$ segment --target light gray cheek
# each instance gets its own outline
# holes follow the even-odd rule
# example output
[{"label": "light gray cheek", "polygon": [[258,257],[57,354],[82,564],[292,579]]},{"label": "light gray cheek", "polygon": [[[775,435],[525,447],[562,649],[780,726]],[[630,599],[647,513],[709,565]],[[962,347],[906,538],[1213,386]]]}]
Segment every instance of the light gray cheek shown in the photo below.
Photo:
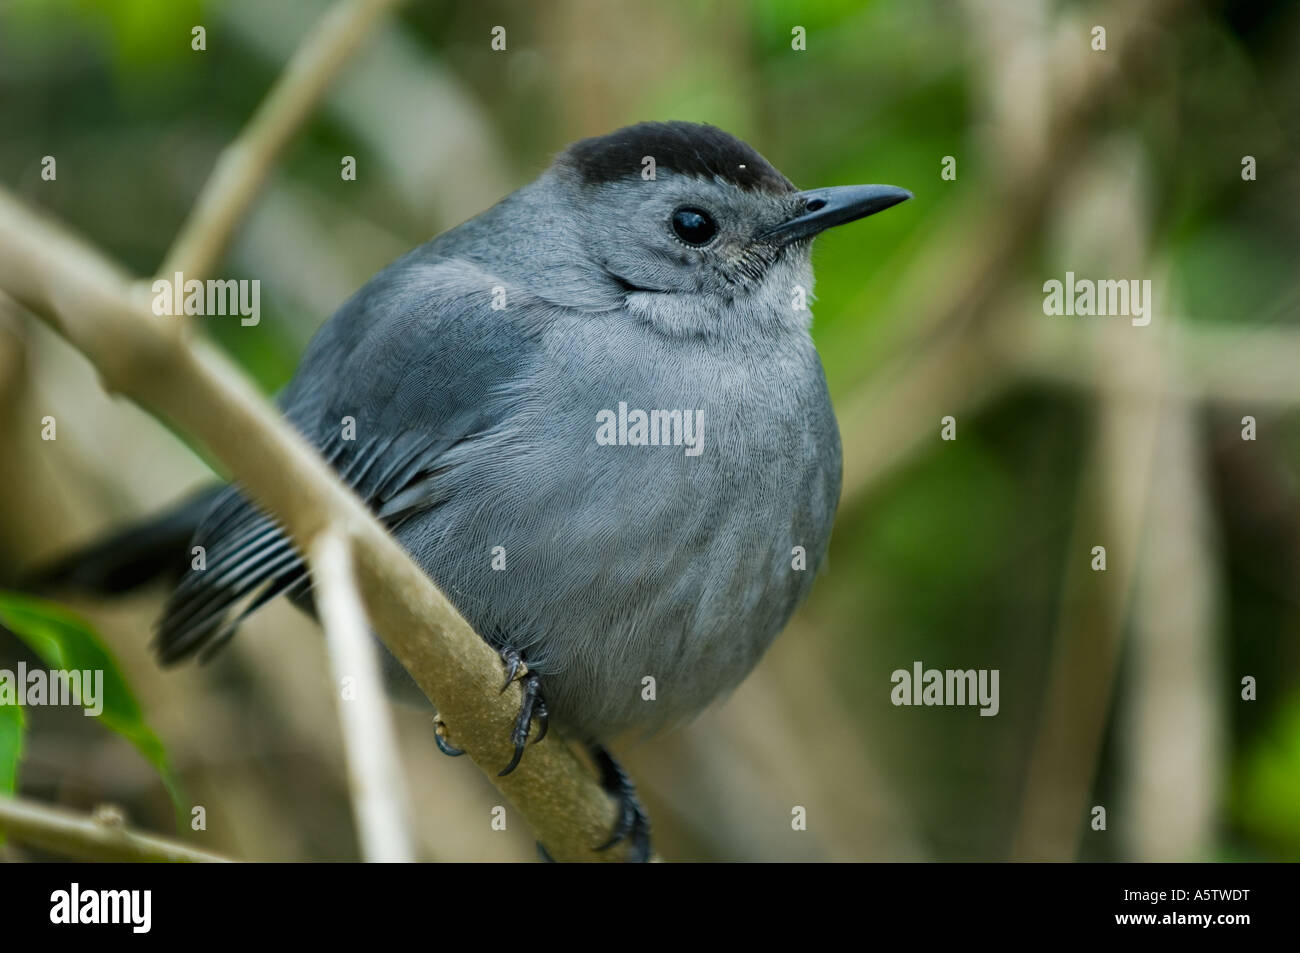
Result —
[{"label": "light gray cheek", "polygon": [[763,283],[755,293],[755,309],[759,312],[777,312],[790,310],[793,292],[788,289],[793,288],[793,283],[789,284],[778,276],[769,276],[768,280]]},{"label": "light gray cheek", "polygon": [[687,332],[716,325],[715,308],[705,295],[647,295],[633,295],[629,300],[628,308],[634,315],[649,322],[662,331],[670,334]]},{"label": "light gray cheek", "polygon": [[814,280],[811,261],[805,258],[782,258],[773,265],[755,295],[761,307],[788,312],[792,310],[797,287],[802,288],[811,310]]}]

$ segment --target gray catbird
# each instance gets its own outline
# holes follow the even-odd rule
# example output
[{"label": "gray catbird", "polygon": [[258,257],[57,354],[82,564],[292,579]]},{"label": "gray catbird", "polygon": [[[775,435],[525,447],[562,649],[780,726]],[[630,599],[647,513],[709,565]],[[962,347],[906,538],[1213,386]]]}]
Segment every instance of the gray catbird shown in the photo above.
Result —
[{"label": "gray catbird", "polygon": [[[639,855],[648,853],[648,826],[627,780],[600,743],[628,731],[648,732],[693,716],[746,677],[808,591],[825,554],[842,481],[840,443],[820,361],[810,337],[811,239],[823,230],[894,206],[911,194],[889,186],[850,186],[800,191],[751,147],[712,126],[670,122],[639,124],[570,145],[541,176],[477,217],[412,251],[369,281],[315,336],[280,403],[290,420],[312,441],[514,672],[523,671],[525,701],[513,735],[516,765],[535,719],[543,731],[548,714],[565,733],[592,746],[607,787],[624,801],[614,841],[632,835]],[[222,488],[70,561],[49,577],[124,587],[168,566],[185,567],[192,544],[206,548],[206,569],[185,569],[159,624],[157,651],[166,664],[220,647],[248,613],[281,593],[309,606],[310,581],[303,560],[278,527],[234,488]]]}]

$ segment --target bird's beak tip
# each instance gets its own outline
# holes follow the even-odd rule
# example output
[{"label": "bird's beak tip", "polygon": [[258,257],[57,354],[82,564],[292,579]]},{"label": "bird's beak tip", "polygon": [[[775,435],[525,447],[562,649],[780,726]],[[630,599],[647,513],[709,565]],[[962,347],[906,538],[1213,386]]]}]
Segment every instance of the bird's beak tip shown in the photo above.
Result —
[{"label": "bird's beak tip", "polygon": [[793,241],[812,237],[829,228],[869,216],[914,198],[912,191],[889,185],[856,185],[815,189],[797,193],[803,204],[803,210],[793,218],[772,229],[768,234],[787,243]]}]

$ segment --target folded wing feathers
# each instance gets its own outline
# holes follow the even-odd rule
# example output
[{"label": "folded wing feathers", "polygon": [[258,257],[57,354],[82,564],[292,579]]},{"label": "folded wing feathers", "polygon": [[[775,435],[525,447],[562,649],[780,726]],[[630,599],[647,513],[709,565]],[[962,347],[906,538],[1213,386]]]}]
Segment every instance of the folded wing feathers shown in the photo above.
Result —
[{"label": "folded wing feathers", "polygon": [[[162,663],[172,664],[199,652],[204,661],[229,640],[245,617],[282,593],[298,599],[308,595],[312,583],[306,565],[276,521],[263,513],[233,486],[217,499],[196,533],[192,545],[205,547],[205,568],[189,570],[169,598],[157,628],[155,648]],[[439,501],[432,483],[437,471],[427,464],[448,442],[408,431],[395,437],[379,438],[361,446],[335,440],[325,457],[390,526]],[[351,460],[339,468],[340,458],[350,451]]]}]

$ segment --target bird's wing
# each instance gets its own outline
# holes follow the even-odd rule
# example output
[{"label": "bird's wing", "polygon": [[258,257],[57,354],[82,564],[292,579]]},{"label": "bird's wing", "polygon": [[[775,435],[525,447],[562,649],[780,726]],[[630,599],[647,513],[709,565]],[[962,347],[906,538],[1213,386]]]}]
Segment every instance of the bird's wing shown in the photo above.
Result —
[{"label": "bird's wing", "polygon": [[[491,310],[493,289],[501,283],[465,262],[430,260],[416,251],[380,274],[329,320],[313,340],[281,402],[290,420],[310,439],[345,480],[390,528],[446,500],[446,487],[438,479],[446,452],[499,422],[504,406],[517,391],[549,308],[517,296],[508,312]],[[306,602],[311,584],[304,561],[275,520],[256,507],[234,486],[219,496],[196,533],[193,544],[204,548],[202,569],[197,558],[167,602],[158,629],[156,648],[163,663],[173,663],[200,651],[206,659],[230,638],[244,617],[281,593]]]}]

